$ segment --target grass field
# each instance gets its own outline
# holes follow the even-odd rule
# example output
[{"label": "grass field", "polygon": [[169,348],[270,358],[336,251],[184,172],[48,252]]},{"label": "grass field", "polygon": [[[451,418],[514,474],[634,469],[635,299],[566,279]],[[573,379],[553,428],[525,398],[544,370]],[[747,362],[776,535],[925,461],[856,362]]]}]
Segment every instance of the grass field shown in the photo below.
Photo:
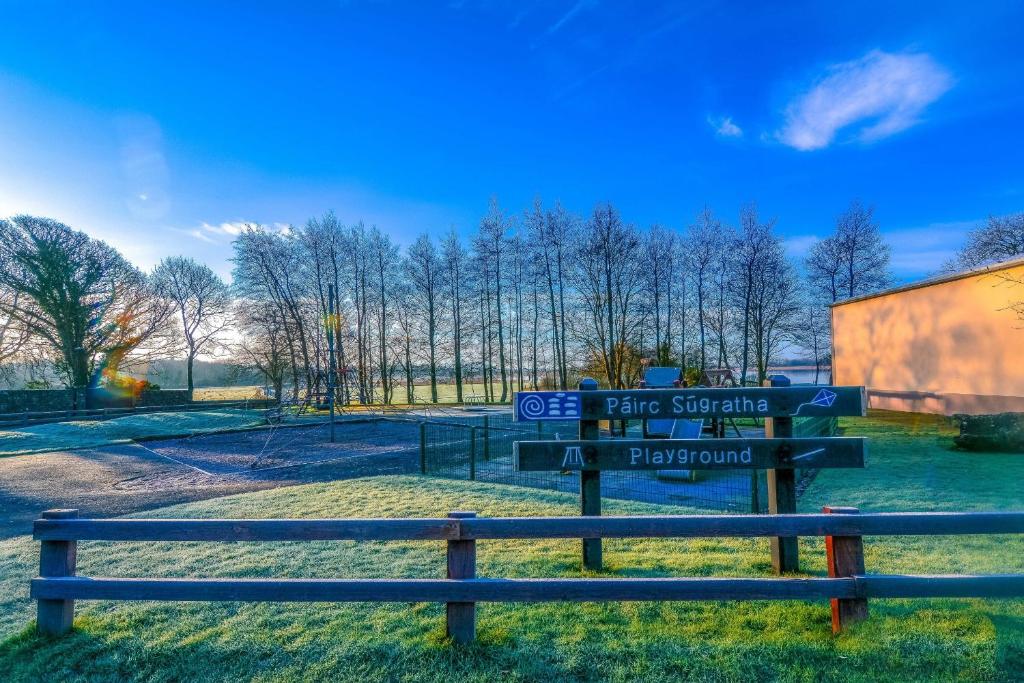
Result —
[{"label": "grass field", "polygon": [[[243,400],[263,397],[263,387],[257,386],[196,387],[193,394],[196,401],[228,400]],[[438,403],[454,403],[457,398],[457,392],[454,384],[438,384]],[[431,389],[429,384],[414,384],[414,396],[417,403],[431,402]],[[484,397],[484,383],[469,383],[463,385],[463,398],[474,396]],[[395,391],[394,402],[404,402],[406,398],[405,385],[397,385]],[[493,385],[495,399],[500,398],[501,392],[500,382]],[[511,400],[511,394],[512,388],[510,383],[508,400]]]},{"label": "grass field", "polygon": [[[79,603],[75,633],[58,641],[37,637],[28,624],[33,612],[25,592],[38,560],[38,544],[23,536],[0,542],[0,633],[11,634],[0,646],[0,680],[203,680],[214,681],[383,680],[854,681],[1014,681],[1024,672],[1024,605],[1023,601],[941,600],[873,600],[870,619],[837,638],[830,635],[828,603],[656,603],[480,605],[477,644],[467,648],[452,647],[443,637],[443,605],[402,605]],[[825,503],[855,505],[865,510],[1024,509],[1024,457],[949,451],[950,431],[942,420],[878,413],[869,419],[843,421],[849,433],[872,437],[868,469],[824,471],[801,500],[801,511],[813,511]],[[445,569],[442,543],[113,544],[90,542],[79,546],[79,572],[87,575],[136,576],[442,577]],[[454,509],[472,509],[485,516],[575,514],[578,503],[572,495],[477,483],[410,477],[380,477],[278,489],[162,509],[144,516],[229,517],[438,516]],[[698,539],[606,541],[606,564],[610,576],[764,576],[771,573],[766,539]],[[1019,537],[866,538],[867,570],[877,573],[1024,573],[1024,540]],[[579,576],[578,541],[479,542],[479,576]],[[825,573],[822,539],[801,539],[801,563],[806,573]],[[679,508],[607,500],[608,514],[679,513]]]},{"label": "grass field", "polygon": [[222,409],[206,411],[138,414],[101,421],[73,421],[38,425],[16,429],[0,430],[0,457],[32,453],[123,443],[142,438],[196,434],[256,426],[265,422],[263,410]]},{"label": "grass field", "polygon": [[193,401],[201,401],[228,400],[230,401],[265,398],[263,394],[263,388],[259,386],[227,386],[223,387],[207,387],[195,388],[193,392]]}]

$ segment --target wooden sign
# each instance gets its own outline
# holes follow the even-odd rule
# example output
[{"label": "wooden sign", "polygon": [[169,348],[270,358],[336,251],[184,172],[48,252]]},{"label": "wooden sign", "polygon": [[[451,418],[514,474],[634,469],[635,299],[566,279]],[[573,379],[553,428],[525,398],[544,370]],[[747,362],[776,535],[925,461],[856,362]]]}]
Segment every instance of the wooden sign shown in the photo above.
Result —
[{"label": "wooden sign", "polygon": [[864,438],[831,437],[827,438],[727,439],[632,439],[592,441],[520,441],[513,446],[516,469],[520,471],[547,471],[570,470],[597,471],[605,470],[720,469],[773,469],[863,467],[866,447]]},{"label": "wooden sign", "polygon": [[867,399],[864,387],[810,386],[778,387],[663,389],[517,392],[514,403],[514,420],[518,422],[545,420],[598,419],[757,417],[866,416]]},{"label": "wooden sign", "polygon": [[866,396],[864,387],[798,386],[793,387],[713,388],[655,390],[610,390],[581,392],[581,419],[697,418],[730,417],[794,417],[852,415],[866,415]]}]

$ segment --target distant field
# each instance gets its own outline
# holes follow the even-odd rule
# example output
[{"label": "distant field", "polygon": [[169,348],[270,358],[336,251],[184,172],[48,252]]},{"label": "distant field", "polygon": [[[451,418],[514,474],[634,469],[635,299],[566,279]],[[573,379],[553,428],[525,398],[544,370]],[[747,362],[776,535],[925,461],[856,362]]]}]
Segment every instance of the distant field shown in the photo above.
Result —
[{"label": "distant field", "polygon": [[[225,387],[206,387],[194,389],[194,400],[199,401],[226,400],[239,400],[263,398],[263,386],[227,386]],[[445,403],[454,403],[458,399],[455,384],[438,384],[438,402]],[[473,396],[484,397],[484,383],[469,383],[463,385],[463,397],[465,401]],[[414,385],[414,396],[417,402],[431,402],[431,389],[429,384],[423,385]],[[404,383],[395,386],[394,403],[404,403],[406,398],[406,392]],[[501,396],[501,385],[497,382],[494,386],[494,395],[496,402]],[[510,382],[508,400],[511,400],[512,386]]]},{"label": "distant field", "polygon": [[198,401],[229,400],[239,400],[263,398],[263,391],[261,386],[228,386],[226,387],[210,387],[196,388],[193,393],[193,400]]}]

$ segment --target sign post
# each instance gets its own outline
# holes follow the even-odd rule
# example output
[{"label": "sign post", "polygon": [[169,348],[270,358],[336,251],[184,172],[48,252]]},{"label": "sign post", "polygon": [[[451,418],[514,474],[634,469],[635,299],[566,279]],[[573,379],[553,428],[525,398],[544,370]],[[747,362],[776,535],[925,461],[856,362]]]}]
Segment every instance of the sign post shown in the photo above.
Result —
[{"label": "sign post", "polygon": [[[769,514],[796,514],[796,478],[794,469],[768,468],[767,476]],[[798,539],[794,537],[772,537],[770,540],[773,569],[779,574],[798,571]],[[765,438],[791,438],[793,434],[793,418],[786,416],[778,416],[765,419]],[[764,382],[766,387],[790,387],[789,379],[781,375],[774,375]]]},{"label": "sign post", "polygon": [[[601,516],[600,470],[580,470],[580,492],[581,516]],[[582,553],[584,569],[598,571],[602,569],[602,539],[598,538],[582,539]],[[598,421],[594,419],[579,420],[579,441],[596,442],[599,437]],[[585,378],[579,382],[579,391],[584,392],[594,391],[599,387],[595,379]]]}]

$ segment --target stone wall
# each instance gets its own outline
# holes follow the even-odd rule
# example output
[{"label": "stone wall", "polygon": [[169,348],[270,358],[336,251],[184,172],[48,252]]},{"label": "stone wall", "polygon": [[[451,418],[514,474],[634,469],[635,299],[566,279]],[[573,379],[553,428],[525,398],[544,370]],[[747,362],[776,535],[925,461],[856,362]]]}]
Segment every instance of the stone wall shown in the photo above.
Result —
[{"label": "stone wall", "polygon": [[73,392],[69,389],[45,389],[43,390],[8,390],[0,391],[0,413],[22,412],[27,411],[35,412],[58,411],[68,410],[72,408],[73,400]]},{"label": "stone wall", "polygon": [[[42,390],[8,390],[0,391],[0,413],[64,411],[74,409],[74,392],[70,389],[46,389]],[[89,408],[108,408],[181,405],[189,403],[187,390],[159,390],[143,392],[139,397],[113,395],[104,390],[89,390]]]}]

